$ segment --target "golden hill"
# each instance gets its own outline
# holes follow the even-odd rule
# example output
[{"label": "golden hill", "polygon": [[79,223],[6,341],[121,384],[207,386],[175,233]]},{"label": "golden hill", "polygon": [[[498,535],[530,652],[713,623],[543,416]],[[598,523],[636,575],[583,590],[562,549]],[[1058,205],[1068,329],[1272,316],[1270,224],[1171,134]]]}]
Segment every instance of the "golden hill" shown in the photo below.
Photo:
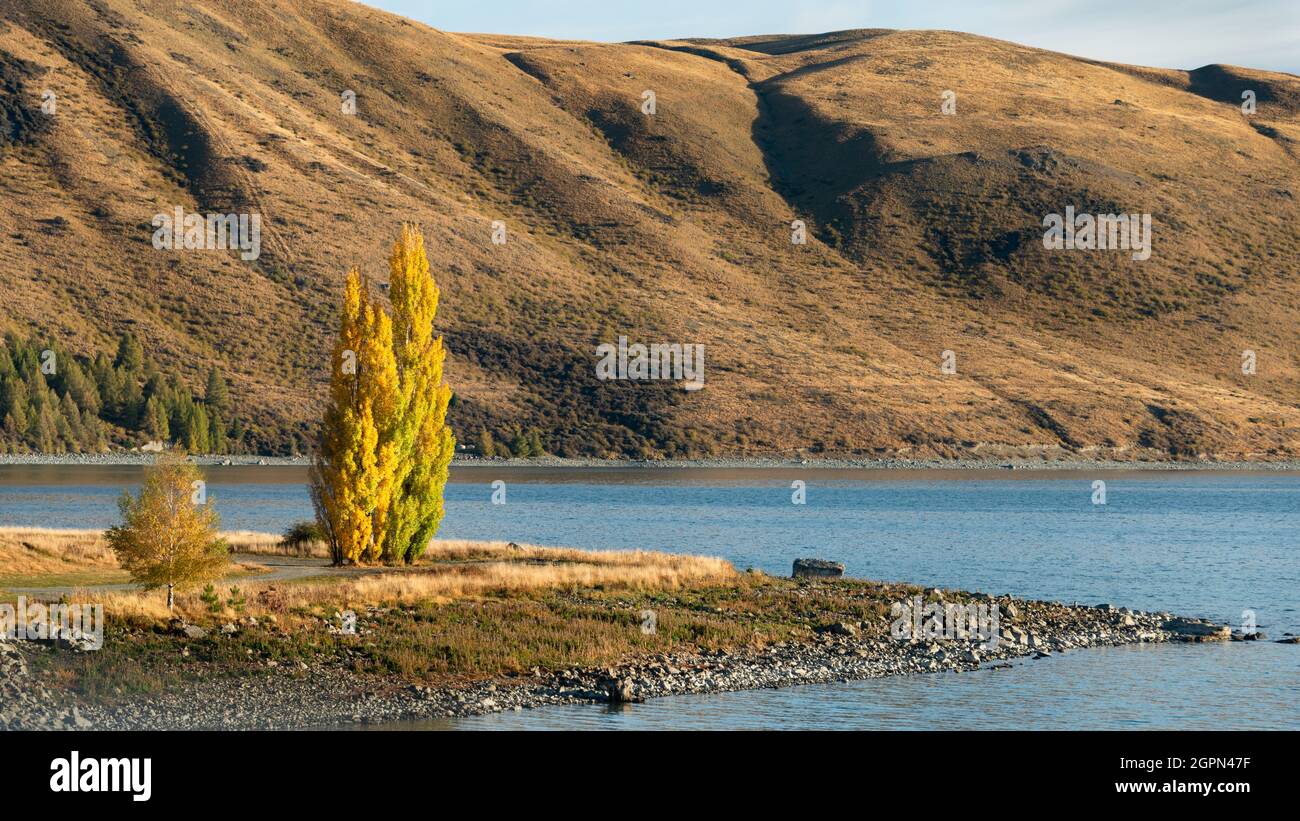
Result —
[{"label": "golden hill", "polygon": [[[117,333],[132,329],[157,358],[198,384],[213,362],[222,365],[263,449],[303,449],[324,383],[334,311],[347,266],[357,262],[383,283],[387,250],[403,220],[421,222],[443,297],[438,321],[449,342],[454,424],[463,443],[483,428],[539,427],[550,451],[566,455],[737,455],[793,452],[934,455],[1052,452],[1265,458],[1300,455],[1300,183],[1300,77],[1225,66],[1180,71],[1112,65],[953,32],[862,30],[821,35],[608,44],[447,33],[342,0],[0,0],[0,236],[0,330],[54,332],[79,354],[113,349]],[[669,383],[596,381],[594,347],[623,335],[633,342],[704,343],[707,387],[691,393]],[[203,213],[259,212],[263,221],[262,256],[246,263],[234,252],[155,251],[151,218],[179,207]],[[1042,219],[1069,206],[1081,214],[1150,213],[1154,237],[1149,260],[1118,251],[1046,251]],[[791,244],[791,221],[807,222],[808,243]],[[1242,374],[1242,351],[1256,351],[1258,373]],[[1258,111],[1242,114],[1242,91],[1254,91]],[[56,92],[55,115],[41,112],[43,91]],[[955,353],[957,373],[941,373],[942,352]],[[941,113],[943,92],[955,92],[956,114]],[[506,224],[507,243],[492,244],[495,220]],[[643,91],[655,92],[655,114],[642,113]],[[355,115],[340,104],[347,90],[356,93]]]}]

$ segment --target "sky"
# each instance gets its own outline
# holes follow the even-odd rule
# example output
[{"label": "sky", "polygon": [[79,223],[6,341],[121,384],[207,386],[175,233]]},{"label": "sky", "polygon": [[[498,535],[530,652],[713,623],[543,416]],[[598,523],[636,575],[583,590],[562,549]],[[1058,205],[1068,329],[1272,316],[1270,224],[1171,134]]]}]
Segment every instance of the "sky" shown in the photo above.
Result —
[{"label": "sky", "polygon": [[514,34],[603,41],[778,34],[815,33],[852,28],[907,28],[946,29],[984,35],[1090,58],[1159,67],[1189,69],[1212,63],[1224,63],[1300,74],[1300,0],[999,0],[897,0],[893,2],[823,0],[366,0],[366,4],[409,17],[446,31]]}]

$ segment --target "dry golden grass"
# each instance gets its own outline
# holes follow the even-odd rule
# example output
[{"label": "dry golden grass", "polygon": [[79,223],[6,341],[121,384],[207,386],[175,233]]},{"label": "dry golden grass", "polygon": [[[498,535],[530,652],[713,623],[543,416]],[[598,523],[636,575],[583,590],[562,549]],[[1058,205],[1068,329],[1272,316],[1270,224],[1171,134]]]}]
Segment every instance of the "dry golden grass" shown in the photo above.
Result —
[{"label": "dry golden grass", "polygon": [[722,560],[705,557],[644,551],[592,551],[573,548],[549,547],[498,541],[488,542],[457,540],[433,540],[422,556],[422,563],[453,561],[505,560],[512,561],[535,560],[547,562],[573,562],[614,566],[637,566],[656,565],[673,568],[682,567],[701,568],[716,563],[717,567],[731,566]]},{"label": "dry golden grass", "polygon": [[[102,532],[97,530],[0,527],[0,575],[14,575],[117,567],[118,563]],[[251,531],[226,531],[218,534],[228,542],[233,552],[250,554],[328,556],[323,546],[315,546],[303,553],[281,548],[279,536]]]},{"label": "dry golden grass", "polygon": [[280,535],[250,531],[226,531],[221,534],[230,545],[234,552],[264,555],[318,558],[329,558],[328,547],[323,543],[314,542],[296,546],[286,546]]},{"label": "dry golden grass", "polygon": [[0,577],[60,573],[117,568],[119,564],[100,531],[0,527]]},{"label": "dry golden grass", "polygon": [[362,603],[407,602],[433,599],[443,601],[474,596],[532,593],[547,590],[576,590],[581,588],[622,589],[639,591],[677,589],[691,585],[721,583],[736,578],[736,570],[725,560],[703,557],[687,557],[638,552],[629,561],[603,561],[599,558],[608,554],[595,553],[591,561],[582,561],[573,555],[582,551],[560,550],[554,560],[545,559],[546,548],[533,547],[530,563],[487,562],[458,566],[434,566],[406,572],[366,576],[347,583],[346,594]]},{"label": "dry golden grass", "polygon": [[[247,597],[249,614],[277,612],[324,603],[358,606],[428,601],[445,602],[474,597],[526,595],[548,591],[588,589],[654,591],[735,581],[737,574],[731,563],[718,558],[639,551],[591,551],[501,542],[433,541],[419,564],[408,568],[369,570],[324,567],[307,579],[291,581],[261,581],[233,576],[220,583],[220,593],[236,583]],[[116,563],[101,534],[90,531],[0,528],[0,576],[14,578],[63,574],[116,568]],[[143,591],[79,591],[72,600],[101,602],[108,613],[133,621],[154,621],[168,617],[162,594]],[[243,531],[222,534],[240,553],[284,555],[276,535]],[[208,612],[195,590],[177,596],[179,613],[197,618]],[[233,574],[253,574],[267,569],[254,564],[232,565]]]},{"label": "dry golden grass", "polygon": [[[0,527],[0,588],[82,589],[130,583],[129,574],[120,567],[102,532],[92,530]],[[223,534],[240,552],[257,552],[275,537],[249,532]],[[231,563],[227,579],[230,584],[268,572],[268,568],[253,562]],[[100,591],[81,595],[100,602],[105,595],[118,596]],[[123,609],[128,612],[139,608],[127,602]],[[146,601],[140,605],[150,613],[154,610]]]},{"label": "dry golden grass", "polygon": [[[698,563],[611,565],[565,563],[553,565],[496,562],[459,566],[438,566],[334,580],[290,583],[248,581],[238,585],[249,601],[244,613],[260,615],[316,605],[335,607],[373,606],[427,602],[443,604],[462,599],[539,594],[545,592],[590,589],[644,592],[681,589],[691,586],[725,583],[738,577],[733,568],[720,560],[703,559]],[[107,613],[132,621],[157,621],[169,617],[162,594],[142,591],[120,592],[74,593],[72,601],[102,602]],[[208,613],[195,591],[177,597],[177,612],[191,618],[206,618]],[[266,604],[260,597],[268,592],[274,596],[275,605]]]}]

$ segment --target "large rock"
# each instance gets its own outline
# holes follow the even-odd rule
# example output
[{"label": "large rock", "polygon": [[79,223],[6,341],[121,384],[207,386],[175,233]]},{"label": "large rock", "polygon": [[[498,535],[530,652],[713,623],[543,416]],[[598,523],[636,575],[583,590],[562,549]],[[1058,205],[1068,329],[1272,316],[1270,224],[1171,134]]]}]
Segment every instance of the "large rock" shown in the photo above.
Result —
[{"label": "large rock", "polygon": [[842,636],[856,636],[858,632],[857,626],[842,621],[825,624],[814,628],[817,633],[827,633]]},{"label": "large rock", "polygon": [[1226,641],[1231,639],[1231,628],[1226,625],[1220,625],[1209,622],[1185,618],[1173,618],[1164,622],[1162,626],[1165,631],[1171,633],[1180,640],[1195,642],[1214,641]]},{"label": "large rock", "polygon": [[631,703],[640,702],[645,700],[636,693],[632,680],[628,678],[616,678],[606,679],[603,683],[603,688],[611,703]]},{"label": "large rock", "polygon": [[169,630],[172,634],[185,637],[191,639],[201,639],[207,636],[207,631],[203,628],[197,625],[187,623],[179,617],[175,617],[169,623]]},{"label": "large rock", "polygon": [[802,558],[794,560],[792,577],[797,578],[806,578],[829,577],[835,578],[842,577],[845,568],[842,563],[810,558]]},{"label": "large rock", "polygon": [[55,644],[60,648],[71,649],[77,652],[85,652],[95,650],[101,646],[100,640],[94,636],[71,628],[65,627],[58,630]]},{"label": "large rock", "polygon": [[1010,627],[1001,629],[1000,638],[1003,641],[1015,645],[1024,646],[1028,646],[1028,634],[1024,631],[1014,627]]}]

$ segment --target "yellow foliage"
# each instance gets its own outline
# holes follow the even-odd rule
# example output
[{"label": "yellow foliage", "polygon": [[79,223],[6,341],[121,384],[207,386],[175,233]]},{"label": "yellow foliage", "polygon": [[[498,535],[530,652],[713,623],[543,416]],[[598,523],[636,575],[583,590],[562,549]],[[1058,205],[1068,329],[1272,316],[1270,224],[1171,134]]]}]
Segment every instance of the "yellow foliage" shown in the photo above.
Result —
[{"label": "yellow foliage", "polygon": [[330,400],[323,415],[316,461],[312,471],[312,491],[318,517],[337,563],[411,562],[419,556],[443,519],[443,491],[455,441],[444,420],[451,393],[441,374],[446,353],[441,338],[432,334],[438,299],[419,230],[406,225],[390,256],[391,317],[373,298],[367,282],[355,268],[349,273],[332,367]]},{"label": "yellow foliage", "polygon": [[139,497],[124,493],[119,504],[125,522],[106,531],[106,539],[124,569],[146,589],[167,588],[170,609],[175,588],[186,589],[219,578],[229,567],[228,545],[217,535],[218,518],[210,500],[196,505],[193,495],[202,476],[195,466],[174,455],[164,455],[148,472]]}]

